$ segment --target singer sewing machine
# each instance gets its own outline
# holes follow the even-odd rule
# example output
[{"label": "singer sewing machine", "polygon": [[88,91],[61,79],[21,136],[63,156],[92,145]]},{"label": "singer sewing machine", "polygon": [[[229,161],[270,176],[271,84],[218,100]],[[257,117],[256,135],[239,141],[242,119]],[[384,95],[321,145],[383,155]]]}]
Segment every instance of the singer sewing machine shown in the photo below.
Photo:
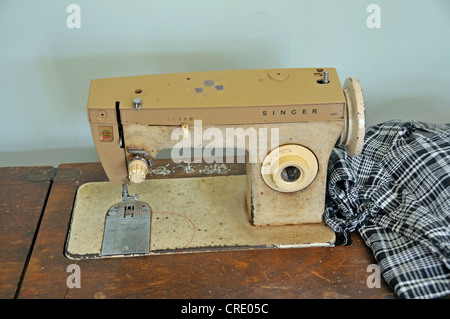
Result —
[{"label": "singer sewing machine", "polygon": [[[335,234],[323,221],[328,161],[332,148],[343,143],[351,156],[358,155],[362,148],[364,136],[364,103],[361,88],[357,78],[347,78],[342,87],[335,68],[307,68],[301,69],[250,70],[198,72],[99,79],[91,81],[88,104],[88,116],[95,146],[109,182],[89,183],[78,188],[66,248],[66,256],[74,259],[145,255],[180,252],[210,251],[229,249],[274,248],[320,246],[333,246]],[[210,159],[226,172],[227,164],[235,159],[235,149],[243,149],[247,175],[238,176],[201,177],[178,179],[152,179],[155,171],[153,160],[163,150],[171,150],[171,161],[193,167],[197,163]]]}]

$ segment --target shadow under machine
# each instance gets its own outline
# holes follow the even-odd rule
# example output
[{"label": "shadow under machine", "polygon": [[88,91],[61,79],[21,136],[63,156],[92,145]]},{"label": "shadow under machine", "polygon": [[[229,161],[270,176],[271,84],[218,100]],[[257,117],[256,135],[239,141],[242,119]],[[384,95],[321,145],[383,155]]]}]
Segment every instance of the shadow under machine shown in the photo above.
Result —
[{"label": "shadow under machine", "polygon": [[[351,156],[358,155],[362,148],[364,137],[364,102],[361,88],[357,78],[347,78],[342,86],[335,68],[304,68],[298,69],[269,69],[199,72],[137,76],[92,80],[88,100],[88,116],[97,152],[109,181],[83,184],[77,191],[66,246],[66,256],[73,259],[119,257],[171,253],[266,248],[333,246],[336,234],[323,222],[328,162],[332,149],[342,143]],[[233,149],[236,145],[245,150],[245,174],[237,175],[227,174],[230,161],[236,161]],[[204,175],[190,178],[152,178],[159,174],[168,174],[174,165],[182,166],[187,176],[198,166]],[[155,168],[155,158],[162,150],[171,150],[171,163]],[[219,168],[220,176],[208,177],[210,167]],[[204,166],[211,148],[215,151],[214,161]],[[186,157],[186,150],[193,150],[193,156]],[[216,156],[225,148],[223,156]]]}]

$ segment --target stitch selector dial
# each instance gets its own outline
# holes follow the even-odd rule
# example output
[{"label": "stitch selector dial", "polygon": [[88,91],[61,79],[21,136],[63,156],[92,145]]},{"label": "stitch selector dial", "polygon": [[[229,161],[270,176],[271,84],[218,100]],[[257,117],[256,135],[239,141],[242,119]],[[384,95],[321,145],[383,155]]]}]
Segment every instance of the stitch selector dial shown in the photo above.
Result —
[{"label": "stitch selector dial", "polygon": [[282,192],[295,192],[305,188],[315,179],[318,171],[318,162],[313,152],[304,146],[293,144],[284,145],[270,152],[263,161],[261,168],[261,172],[263,179],[268,186],[275,190]]}]

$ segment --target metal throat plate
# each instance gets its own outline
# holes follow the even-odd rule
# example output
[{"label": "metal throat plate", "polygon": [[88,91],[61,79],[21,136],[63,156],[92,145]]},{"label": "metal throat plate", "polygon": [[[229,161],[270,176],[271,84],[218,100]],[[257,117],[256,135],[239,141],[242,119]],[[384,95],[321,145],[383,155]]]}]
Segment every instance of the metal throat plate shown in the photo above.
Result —
[{"label": "metal throat plate", "polygon": [[150,245],[150,235],[151,209],[146,203],[139,201],[123,201],[111,207],[106,214],[101,256],[105,256],[118,255],[145,254],[149,253]]}]

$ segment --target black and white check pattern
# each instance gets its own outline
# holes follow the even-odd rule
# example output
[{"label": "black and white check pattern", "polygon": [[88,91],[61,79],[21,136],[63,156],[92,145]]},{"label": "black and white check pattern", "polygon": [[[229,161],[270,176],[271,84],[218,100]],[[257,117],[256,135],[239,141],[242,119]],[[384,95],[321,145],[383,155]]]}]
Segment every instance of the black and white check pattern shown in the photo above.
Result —
[{"label": "black and white check pattern", "polygon": [[332,227],[338,238],[337,245],[346,245],[350,243],[350,232],[358,231],[367,245],[371,249],[385,279],[400,298],[436,298],[450,294],[450,124],[430,124],[419,122],[390,121],[372,127],[367,130],[362,154],[356,157],[350,157],[343,148],[337,147],[333,150],[328,168],[327,203],[324,216],[326,223]]}]

